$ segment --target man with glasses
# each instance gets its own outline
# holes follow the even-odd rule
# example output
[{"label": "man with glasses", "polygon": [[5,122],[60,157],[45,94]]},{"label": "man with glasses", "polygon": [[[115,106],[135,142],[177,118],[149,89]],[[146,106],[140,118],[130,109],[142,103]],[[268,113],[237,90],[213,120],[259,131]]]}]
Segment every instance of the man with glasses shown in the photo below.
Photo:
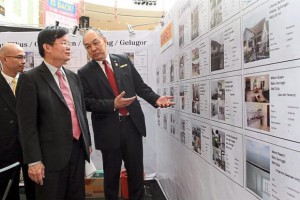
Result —
[{"label": "man with glasses", "polygon": [[48,26],[40,32],[37,39],[39,52],[44,61],[38,66],[20,76],[17,91],[17,114],[19,119],[20,133],[24,154],[24,162],[29,165],[28,175],[36,184],[36,191],[37,199],[44,200],[56,200],[65,199],[80,200],[85,199],[84,177],[85,175],[85,160],[89,160],[91,143],[87,120],[82,88],[79,77],[71,71],[63,67],[66,62],[70,60],[70,46],[68,33],[68,29],[57,26]]},{"label": "man with glasses", "polygon": [[23,48],[16,44],[12,43],[5,43],[0,50],[0,58],[2,65],[2,69],[0,75],[0,131],[0,169],[4,168],[17,162],[21,164],[14,168],[0,173],[0,199],[2,199],[8,184],[10,178],[14,178],[12,184],[6,199],[16,200],[20,199],[19,194],[20,168],[22,168],[26,196],[28,200],[32,200],[35,199],[35,189],[34,182],[29,179],[27,169],[28,171],[28,166],[22,163],[22,151],[18,135],[18,124],[16,110],[16,105],[15,90],[19,73],[23,71],[26,62],[25,58],[26,58]]}]

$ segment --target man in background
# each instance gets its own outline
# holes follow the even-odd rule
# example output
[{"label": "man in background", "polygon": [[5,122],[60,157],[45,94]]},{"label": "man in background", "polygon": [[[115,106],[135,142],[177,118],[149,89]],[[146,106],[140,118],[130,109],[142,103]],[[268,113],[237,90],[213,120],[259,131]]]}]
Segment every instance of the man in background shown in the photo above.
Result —
[{"label": "man in background", "polygon": [[0,174],[0,199],[2,199],[9,181],[9,179],[13,177],[13,181],[11,187],[7,196],[7,200],[16,200],[20,199],[19,194],[20,168],[22,168],[25,190],[27,200],[35,200],[35,183],[28,178],[28,165],[23,164],[22,155],[22,151],[19,139],[17,114],[16,113],[16,105],[15,90],[18,78],[20,72],[22,72],[26,63],[24,50],[19,45],[12,43],[5,43],[0,50],[0,58],[2,65],[2,69],[0,75],[0,146],[0,169],[18,162],[21,164],[1,173]]},{"label": "man in background", "polygon": [[147,85],[143,81],[141,77],[128,57],[124,55],[108,54],[106,49],[107,41],[99,29],[90,29],[83,35],[83,43],[91,60],[77,72],[82,81],[86,105],[87,110],[92,112],[92,124],[94,133],[96,149],[101,150],[103,163],[104,175],[104,186],[105,198],[108,200],[118,200],[119,178],[123,159],[128,177],[129,200],[142,200],[144,197],[144,176],[142,136],[146,136],[146,130],[144,116],[141,106],[137,98],[138,95],[155,107],[168,107],[175,104],[170,100],[174,97],[168,96],[159,96]]},{"label": "man in background", "polygon": [[48,26],[40,32],[37,39],[39,52],[44,61],[40,65],[25,73],[20,75],[17,91],[17,107],[16,107],[19,123],[20,133],[24,154],[24,162],[29,165],[28,173],[30,178],[37,184],[36,189],[37,200],[60,200],[64,199],[77,200],[85,199],[85,189],[84,185],[85,167],[85,160],[89,160],[91,143],[87,120],[82,87],[79,77],[73,72],[63,67],[66,62],[70,60],[70,45],[68,33],[68,29],[57,26]]}]

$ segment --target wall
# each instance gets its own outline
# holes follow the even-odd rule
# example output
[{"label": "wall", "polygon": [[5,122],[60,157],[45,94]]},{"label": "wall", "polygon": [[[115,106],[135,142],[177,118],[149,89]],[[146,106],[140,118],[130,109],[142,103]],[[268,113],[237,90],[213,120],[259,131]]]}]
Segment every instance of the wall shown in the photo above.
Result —
[{"label": "wall", "polygon": [[299,25],[298,24],[300,1],[290,0],[235,1],[231,0],[186,0],[178,1],[165,18],[165,27],[157,30],[165,38],[169,36],[164,32],[167,25],[172,24],[171,39],[163,48],[155,69],[158,93],[174,95],[176,104],[173,108],[157,110],[157,162],[158,178],[169,199],[175,200],[240,199],[300,199],[300,173],[298,169],[300,156],[299,118],[299,82],[297,77],[300,72]]}]

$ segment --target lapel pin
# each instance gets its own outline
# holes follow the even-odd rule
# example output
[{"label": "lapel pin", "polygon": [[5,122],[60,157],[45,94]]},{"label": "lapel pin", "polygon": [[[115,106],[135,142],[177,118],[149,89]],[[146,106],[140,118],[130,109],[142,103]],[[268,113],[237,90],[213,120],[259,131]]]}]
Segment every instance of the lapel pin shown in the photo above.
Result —
[{"label": "lapel pin", "polygon": [[118,64],[116,60],[114,60],[115,66],[118,66]]}]

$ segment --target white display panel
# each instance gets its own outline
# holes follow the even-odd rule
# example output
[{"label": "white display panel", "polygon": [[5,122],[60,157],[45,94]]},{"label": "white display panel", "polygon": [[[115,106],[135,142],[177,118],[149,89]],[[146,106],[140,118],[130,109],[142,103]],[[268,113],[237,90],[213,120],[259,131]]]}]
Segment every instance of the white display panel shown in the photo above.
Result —
[{"label": "white display panel", "polygon": [[243,146],[243,138],[241,134],[235,133],[218,127],[212,126],[211,131],[211,139],[212,143],[211,148],[211,162],[213,166],[220,170],[227,176],[239,185],[243,186],[243,150],[242,152]]},{"label": "white display panel", "polygon": [[208,76],[210,71],[209,62],[210,58],[209,51],[209,38],[205,38],[195,41],[196,42],[191,45],[191,54],[190,52],[191,58],[191,72],[190,76],[191,78],[198,77]]},{"label": "white display panel", "polygon": [[211,120],[215,121],[222,122],[238,127],[242,127],[242,104],[241,81],[241,76],[233,76],[224,78],[211,80],[210,84],[211,98]]},{"label": "white display panel", "polygon": [[213,33],[210,38],[210,49],[211,63],[210,61],[211,67],[211,74],[213,74],[231,71],[237,70],[241,69],[241,48],[240,43],[241,45],[240,34],[240,20],[235,20],[235,21]]},{"label": "white display panel", "polygon": [[298,44],[300,43],[300,38],[298,37],[300,33],[300,28],[298,25],[298,17],[300,6],[299,1],[289,0],[282,1],[268,1],[250,11],[243,16],[243,52],[244,68],[255,67],[272,63],[284,62],[300,58],[300,48]]},{"label": "white display panel", "polygon": [[293,141],[300,142],[300,135],[298,134],[300,127],[299,123],[300,119],[300,107],[298,106],[300,101],[299,96],[299,90],[297,86],[300,84],[298,76],[300,72],[300,67],[292,68],[291,69],[279,70],[248,75],[244,77],[245,87],[245,128],[275,137]]}]

